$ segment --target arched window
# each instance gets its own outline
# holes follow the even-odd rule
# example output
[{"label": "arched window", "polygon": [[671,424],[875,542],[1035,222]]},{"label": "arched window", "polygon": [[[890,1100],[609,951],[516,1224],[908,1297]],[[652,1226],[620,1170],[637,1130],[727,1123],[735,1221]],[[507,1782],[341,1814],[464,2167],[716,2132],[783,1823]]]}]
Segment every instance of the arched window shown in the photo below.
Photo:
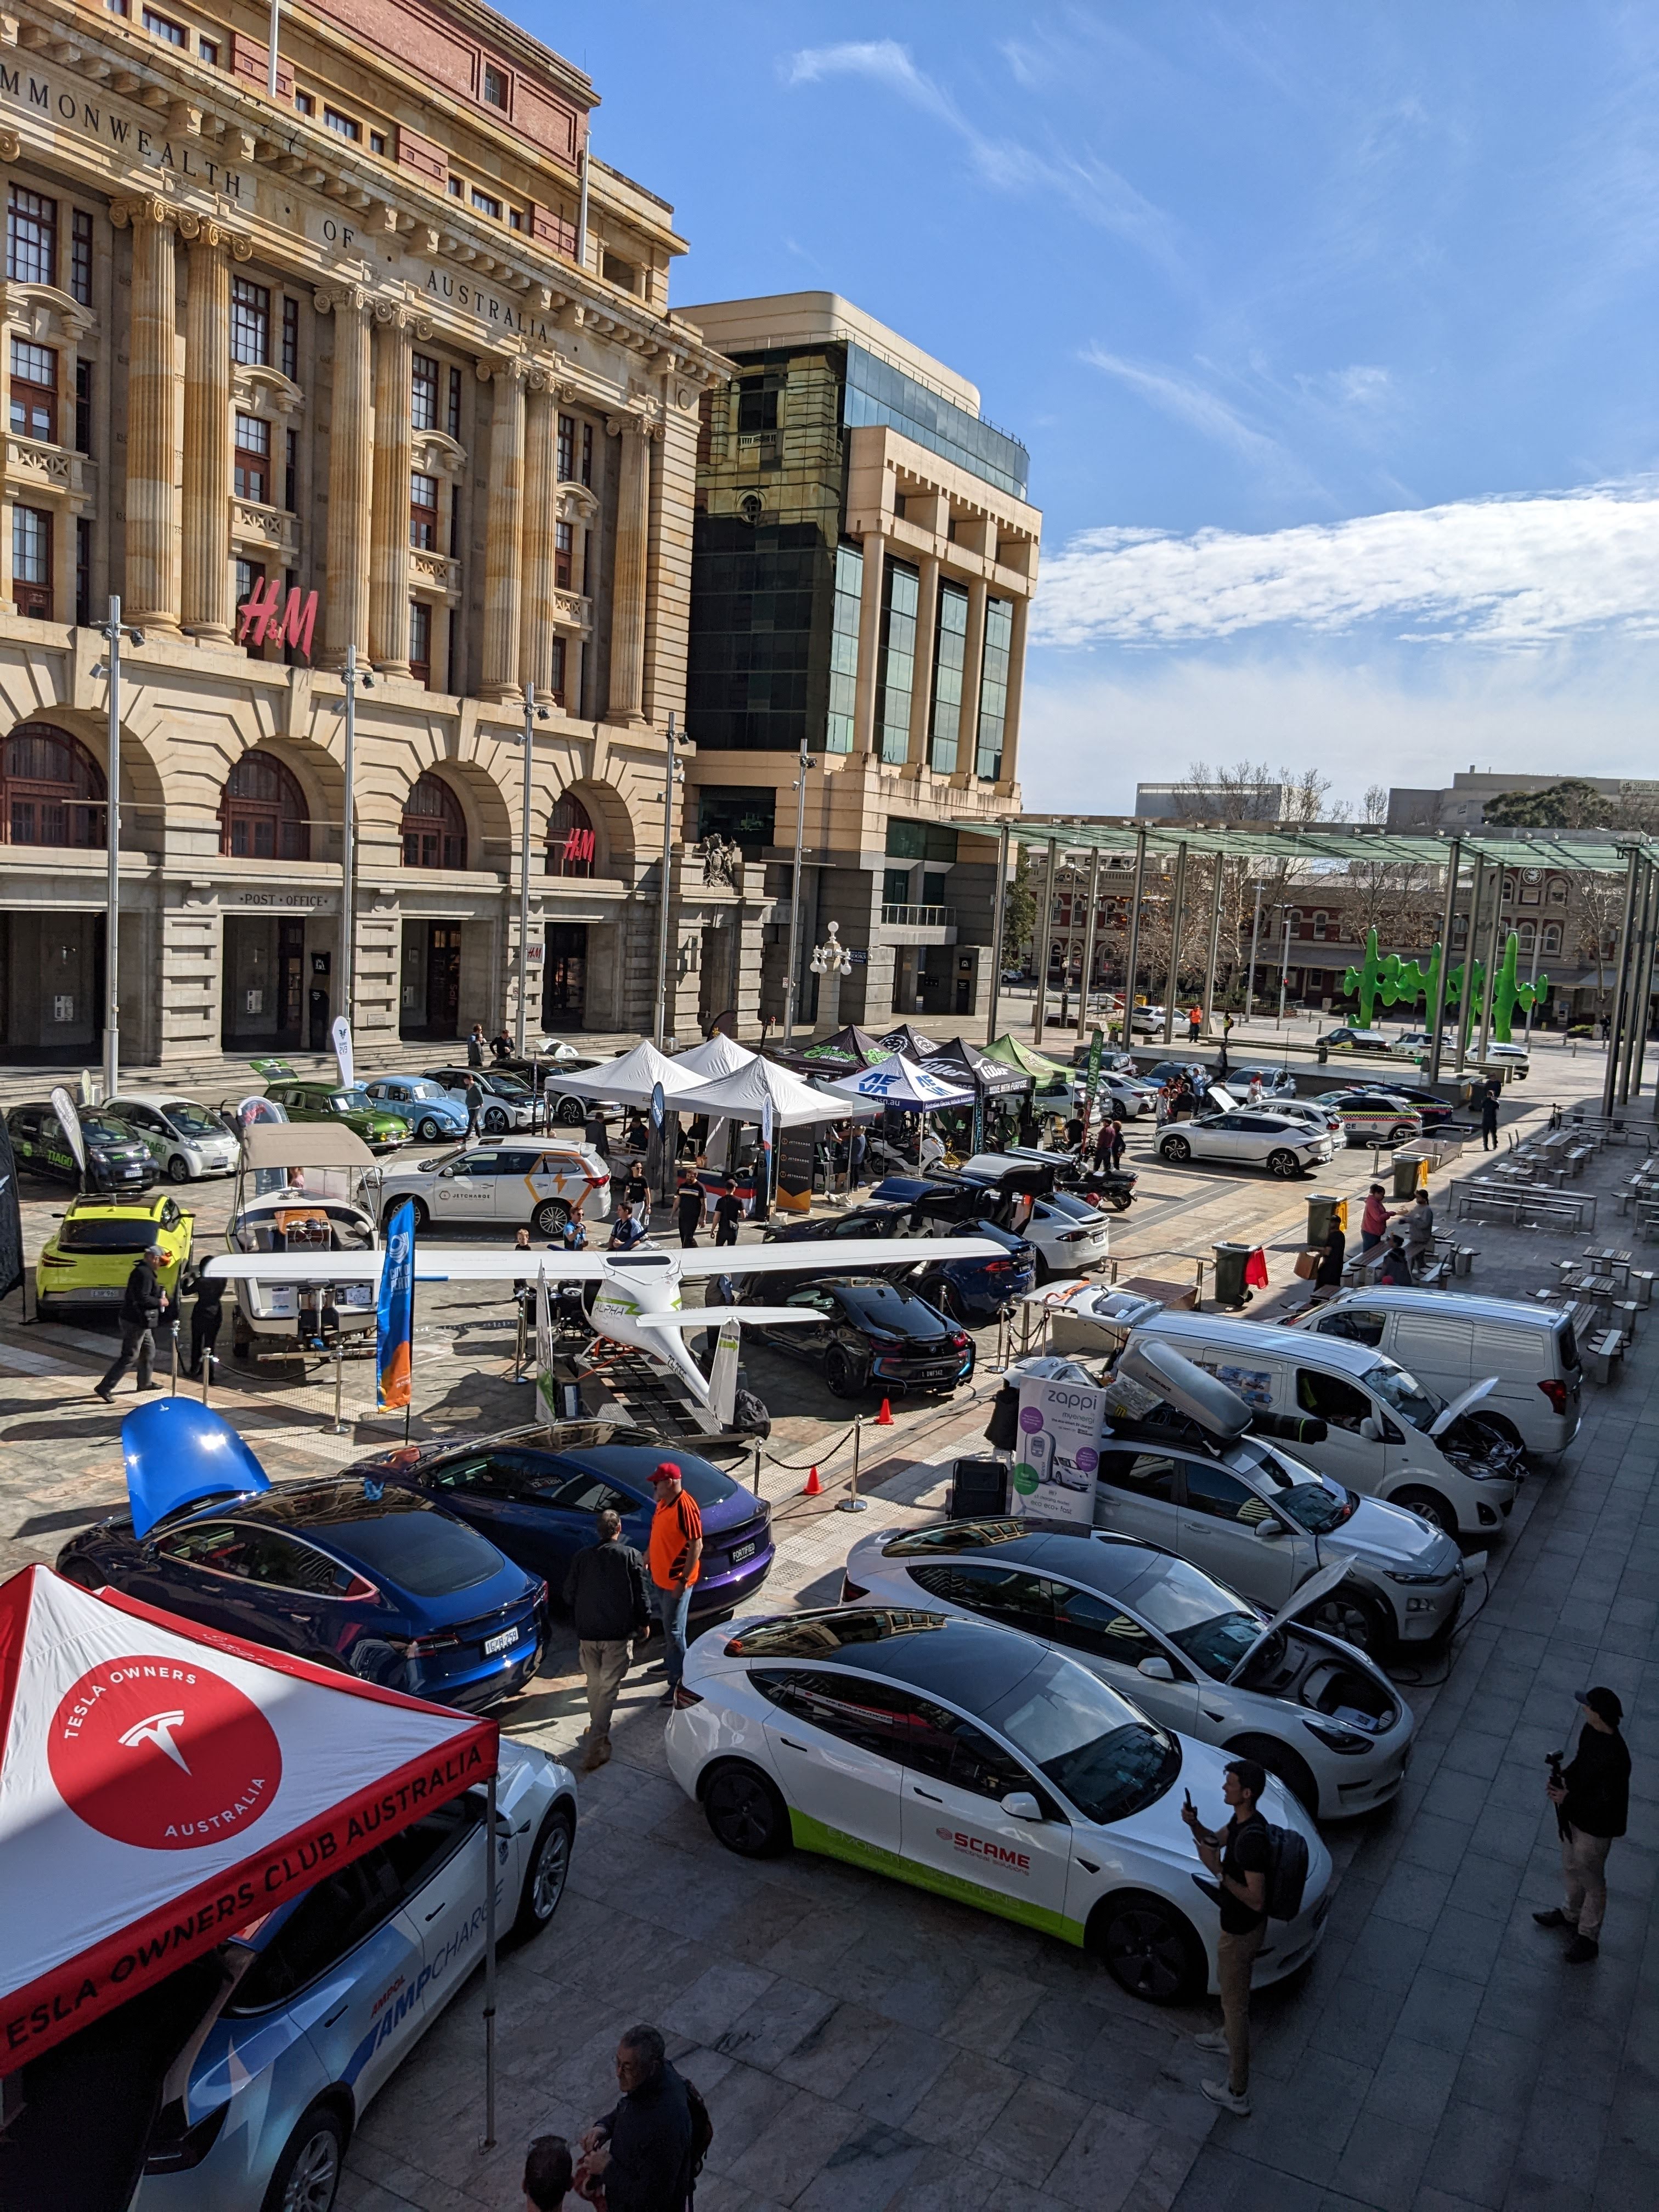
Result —
[{"label": "arched window", "polygon": [[546,872],[550,876],[590,878],[595,874],[596,836],[589,813],[580,800],[567,793],[556,801],[550,817]]},{"label": "arched window", "polygon": [[1522,919],[1518,922],[1516,929],[1518,954],[1522,957],[1529,956],[1533,949],[1536,935],[1536,924],[1530,919]]},{"label": "arched window", "polygon": [[52,726],[30,723],[18,726],[4,741],[3,836],[12,844],[96,848],[106,845],[106,776],[79,741]]},{"label": "arched window", "polygon": [[456,794],[442,779],[431,774],[422,775],[413,787],[405,803],[401,825],[404,866],[434,869],[465,870],[467,866],[467,837],[464,817]]},{"label": "arched window", "polygon": [[1325,909],[1316,909],[1313,917],[1313,934],[1316,939],[1323,940],[1328,935],[1328,915]]},{"label": "arched window", "polygon": [[1568,883],[1565,878],[1558,876],[1550,879],[1547,890],[1547,901],[1551,905],[1565,904],[1569,895]]},{"label": "arched window", "polygon": [[1559,954],[1561,950],[1561,928],[1559,924],[1552,922],[1545,925],[1542,934],[1541,949],[1543,954],[1548,956]]},{"label": "arched window", "polygon": [[309,825],[304,797],[295,777],[278,758],[262,750],[252,750],[236,762],[227,780],[219,808],[222,855],[305,861],[310,859]]}]

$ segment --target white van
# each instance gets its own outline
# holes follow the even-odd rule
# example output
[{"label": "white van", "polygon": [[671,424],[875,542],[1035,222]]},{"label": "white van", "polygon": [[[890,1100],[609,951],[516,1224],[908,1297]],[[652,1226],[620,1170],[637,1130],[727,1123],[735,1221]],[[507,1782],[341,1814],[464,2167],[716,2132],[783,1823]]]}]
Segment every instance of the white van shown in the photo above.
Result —
[{"label": "white van", "polygon": [[1359,1492],[1411,1508],[1451,1535],[1493,1534],[1512,1506],[1522,1460],[1521,1448],[1468,1416],[1497,1386],[1488,1376],[1446,1401],[1391,1358],[1364,1345],[1283,1327],[1168,1312],[1133,1332],[1129,1344],[1164,1341],[1230,1386],[1253,1410],[1284,1423],[1274,1429],[1307,1464]]},{"label": "white van", "polygon": [[1571,1319],[1563,1308],[1424,1289],[1380,1286],[1343,1292],[1295,1324],[1302,1330],[1368,1346],[1394,1359],[1442,1398],[1455,1399],[1486,1376],[1498,1378],[1480,1409],[1483,1420],[1507,1428],[1527,1450],[1540,1458],[1557,1459],[1574,1440],[1579,1426],[1583,1372]]}]

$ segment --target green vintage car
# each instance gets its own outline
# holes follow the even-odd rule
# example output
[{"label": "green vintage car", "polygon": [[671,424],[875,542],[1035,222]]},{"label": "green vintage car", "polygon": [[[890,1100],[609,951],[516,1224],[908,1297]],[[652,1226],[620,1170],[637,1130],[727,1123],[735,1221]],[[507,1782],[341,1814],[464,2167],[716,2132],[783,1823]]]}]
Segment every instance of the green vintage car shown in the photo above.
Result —
[{"label": "green vintage car", "polygon": [[290,1121],[343,1121],[374,1152],[390,1152],[407,1141],[408,1126],[401,1118],[379,1107],[364,1089],[294,1080],[270,1082],[266,1095],[283,1108]]}]

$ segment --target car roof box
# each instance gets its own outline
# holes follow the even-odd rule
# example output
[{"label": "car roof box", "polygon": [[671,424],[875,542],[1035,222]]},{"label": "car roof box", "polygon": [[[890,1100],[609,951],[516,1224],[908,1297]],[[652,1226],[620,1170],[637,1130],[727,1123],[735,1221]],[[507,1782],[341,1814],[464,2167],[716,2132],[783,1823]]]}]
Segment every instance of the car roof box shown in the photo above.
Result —
[{"label": "car roof box", "polygon": [[1245,1433],[1251,1425],[1251,1412],[1243,1397],[1170,1346],[1154,1340],[1133,1341],[1117,1362],[1117,1371],[1155,1393],[1165,1402],[1211,1434],[1230,1440]]}]

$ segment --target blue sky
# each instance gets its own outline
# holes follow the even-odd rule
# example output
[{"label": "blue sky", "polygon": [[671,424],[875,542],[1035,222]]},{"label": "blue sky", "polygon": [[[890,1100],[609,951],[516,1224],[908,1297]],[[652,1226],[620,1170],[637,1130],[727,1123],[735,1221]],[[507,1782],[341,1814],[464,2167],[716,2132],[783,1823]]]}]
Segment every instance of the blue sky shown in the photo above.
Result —
[{"label": "blue sky", "polygon": [[1029,444],[1045,546],[1020,765],[1028,805],[1127,808],[1136,781],[1243,756],[1326,773],[1334,809],[1374,781],[1434,782],[1460,766],[1655,775],[1653,690],[1659,662],[1659,384],[1654,370],[1659,251],[1659,9],[1457,3],[1190,7],[1169,0],[1016,8],[966,0],[760,7],[742,0],[515,8],[514,11],[597,81],[596,149],[672,202],[693,250],[675,272],[678,301],[812,287],[837,289],[975,380],[988,416]]}]

